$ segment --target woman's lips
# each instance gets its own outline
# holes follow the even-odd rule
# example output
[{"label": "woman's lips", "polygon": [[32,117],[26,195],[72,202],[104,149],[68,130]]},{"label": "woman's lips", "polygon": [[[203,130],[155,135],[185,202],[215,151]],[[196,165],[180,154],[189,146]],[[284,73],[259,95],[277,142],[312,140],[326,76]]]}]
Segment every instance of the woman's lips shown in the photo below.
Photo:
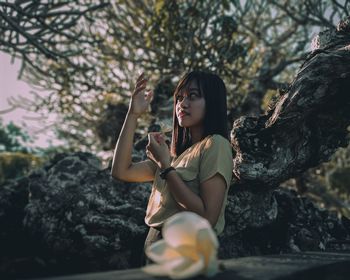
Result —
[{"label": "woman's lips", "polygon": [[179,116],[179,118],[182,118],[190,114],[184,113],[180,113]]}]

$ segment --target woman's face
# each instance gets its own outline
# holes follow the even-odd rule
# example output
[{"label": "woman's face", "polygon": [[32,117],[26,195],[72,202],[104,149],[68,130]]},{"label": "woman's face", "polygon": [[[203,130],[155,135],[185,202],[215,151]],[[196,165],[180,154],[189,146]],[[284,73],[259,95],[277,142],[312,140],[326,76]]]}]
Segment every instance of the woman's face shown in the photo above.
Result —
[{"label": "woman's face", "polygon": [[197,83],[193,80],[188,84],[190,85],[179,92],[176,98],[177,99],[176,104],[176,114],[178,122],[181,127],[189,127],[187,128],[202,126],[205,114],[205,101],[204,96],[201,96]]}]

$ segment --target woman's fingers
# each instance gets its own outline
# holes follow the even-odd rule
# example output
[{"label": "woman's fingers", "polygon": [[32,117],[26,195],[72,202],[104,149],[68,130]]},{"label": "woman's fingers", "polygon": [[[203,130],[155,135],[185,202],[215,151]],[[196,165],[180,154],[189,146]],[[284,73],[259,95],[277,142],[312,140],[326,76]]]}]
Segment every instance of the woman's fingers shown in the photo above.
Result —
[{"label": "woman's fingers", "polygon": [[147,83],[148,79],[146,78],[143,79],[137,82],[135,87],[137,88],[138,87],[143,84]]},{"label": "woman's fingers", "polygon": [[133,91],[133,95],[135,95],[139,93],[145,89],[148,81],[149,80],[145,78],[140,80],[139,80],[136,85],[135,88],[134,93]]},{"label": "woman's fingers", "polygon": [[154,133],[149,133],[149,144],[150,146],[156,142],[154,135]]},{"label": "woman's fingers", "polygon": [[150,138],[150,144],[154,143],[161,144],[162,144],[162,140],[164,143],[164,135],[160,132],[154,132],[150,133],[152,138]]},{"label": "woman's fingers", "polygon": [[[144,72],[142,72],[138,78],[135,87],[135,91],[134,89],[133,95],[135,95],[139,93],[145,89],[148,81],[148,77],[147,79],[144,75]],[[152,101],[153,97],[153,91],[151,90],[147,90],[145,96],[147,102],[149,103]]]},{"label": "woman's fingers", "polygon": [[146,148],[146,156],[154,162],[156,163],[152,153],[149,149],[150,148]]},{"label": "woman's fingers", "polygon": [[141,86],[135,89],[133,95],[135,95],[139,93],[145,89],[146,87],[146,85],[142,86]]},{"label": "woman's fingers", "polygon": [[153,100],[153,91],[152,90],[148,90],[147,92],[146,99],[149,103]]},{"label": "woman's fingers", "polygon": [[138,82],[144,77],[144,72],[142,72],[137,79],[137,83]]}]

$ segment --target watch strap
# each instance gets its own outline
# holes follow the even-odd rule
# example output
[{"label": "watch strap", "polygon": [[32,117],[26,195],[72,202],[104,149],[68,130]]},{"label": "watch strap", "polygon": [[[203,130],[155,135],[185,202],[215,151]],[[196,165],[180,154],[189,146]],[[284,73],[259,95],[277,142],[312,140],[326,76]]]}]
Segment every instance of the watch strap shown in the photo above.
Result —
[{"label": "watch strap", "polygon": [[165,169],[161,170],[159,174],[162,179],[165,180],[166,178],[166,176],[170,171],[175,170],[177,170],[173,167],[171,166]]}]

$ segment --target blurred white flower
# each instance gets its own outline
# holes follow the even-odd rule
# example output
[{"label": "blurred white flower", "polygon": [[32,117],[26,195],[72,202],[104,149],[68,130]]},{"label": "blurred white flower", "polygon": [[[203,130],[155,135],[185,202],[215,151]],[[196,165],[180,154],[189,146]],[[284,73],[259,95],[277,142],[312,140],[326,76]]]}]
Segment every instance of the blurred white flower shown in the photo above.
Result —
[{"label": "blurred white flower", "polygon": [[195,276],[201,274],[210,277],[216,274],[218,270],[217,250],[219,246],[217,237],[208,221],[202,217],[192,212],[183,211],[176,214],[167,219],[163,226],[162,231],[163,239],[156,242],[149,246],[145,252],[148,257],[156,263],[142,267],[143,271],[155,276],[168,276],[173,279],[183,279]]}]

